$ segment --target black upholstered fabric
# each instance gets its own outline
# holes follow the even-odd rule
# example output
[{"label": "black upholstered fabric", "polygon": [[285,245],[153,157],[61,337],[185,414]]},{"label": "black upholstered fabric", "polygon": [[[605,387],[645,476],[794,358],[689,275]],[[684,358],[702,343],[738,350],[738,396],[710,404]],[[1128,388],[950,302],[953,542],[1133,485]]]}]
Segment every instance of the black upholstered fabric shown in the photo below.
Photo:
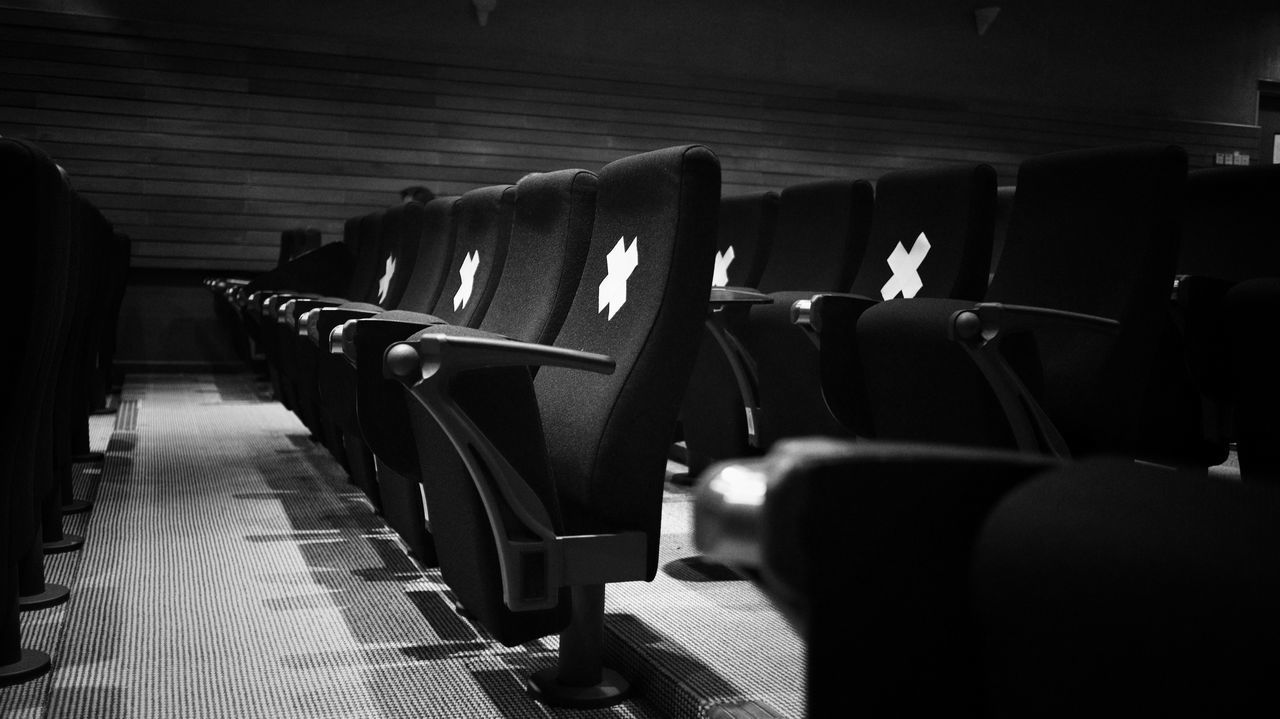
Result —
[{"label": "black upholstered fabric", "polygon": [[[780,195],[775,232],[757,289],[769,293],[800,289],[816,291],[844,291],[857,272],[866,246],[873,213],[873,188],[866,180],[825,180],[786,187]],[[694,374],[680,414],[691,473],[699,472],[716,459],[741,456],[754,452],[749,443],[746,406],[724,351],[712,338],[703,336]],[[728,307],[710,318],[728,330],[750,353],[753,349],[781,356],[797,377],[812,369],[809,396],[821,402],[817,381],[817,357],[807,338],[790,326],[790,304],[782,305],[788,298],[779,296],[775,305],[750,308]],[[750,339],[755,333],[748,318],[754,315],[768,328],[761,329],[759,343],[781,342],[783,346],[751,347]],[[768,329],[780,327],[797,332],[795,337],[767,338]],[[764,430],[771,419],[763,413],[756,431]],[[819,426],[835,431],[839,427],[826,421]]]},{"label": "black upholstered fabric", "polygon": [[[1169,378],[1161,364],[1163,338],[1170,328],[1168,302],[1178,244],[1178,209],[1185,194],[1186,154],[1180,147],[1128,146],[1057,153],[1025,161],[1019,169],[1016,198],[1000,263],[985,299],[989,301],[1073,311],[1118,320],[1123,330],[1117,335],[1077,329],[1048,329],[1018,338],[1029,344],[1005,344],[1006,354],[1022,355],[1014,365],[1033,389],[1042,382],[1041,404],[1075,453],[1118,451],[1168,459],[1188,450],[1187,433],[1198,433],[1198,419],[1168,414]],[[1004,442],[1008,426],[987,425],[991,400],[976,399],[986,394],[985,383],[957,346],[946,346],[947,318],[929,312],[950,314],[962,305],[938,300],[929,307],[911,302],[886,302],[867,311],[859,321],[859,339],[878,436],[953,441]]]},{"label": "black upholstered fabric", "polygon": [[461,196],[457,206],[455,245],[450,264],[450,271],[432,313],[443,321],[460,326],[476,326],[483,318],[500,279],[506,256],[516,196],[515,185],[498,185],[474,189]]},{"label": "black upholstered fabric", "polygon": [[13,348],[4,354],[5,386],[0,393],[0,567],[4,573],[0,581],[0,666],[22,660],[21,628],[18,617],[19,565],[32,551],[39,562],[39,529],[40,469],[51,461],[40,449],[47,448],[50,425],[46,420],[52,400],[63,318],[67,315],[67,303],[63,290],[71,279],[73,199],[69,187],[51,158],[40,148],[24,141],[0,137],[0,211],[6,240],[6,260],[23,269],[7,279],[2,290]]},{"label": "black upholstered fabric", "polygon": [[1276,409],[1280,404],[1280,375],[1277,371],[1275,346],[1276,319],[1280,314],[1280,279],[1271,277],[1245,280],[1232,287],[1225,296],[1223,306],[1228,372],[1226,380],[1231,404],[1241,473],[1244,480],[1280,483],[1280,418]]},{"label": "black upholstered fabric", "polygon": [[[985,294],[989,270],[996,203],[996,173],[990,165],[978,164],[893,172],[881,176],[876,186],[875,213],[866,252],[849,289],[852,293],[883,300],[903,296],[906,291],[913,290],[913,296],[979,299]],[[907,251],[921,252],[916,246],[923,234],[930,246],[916,270],[923,284],[919,289],[898,286],[889,259],[901,247]]]},{"label": "black upholstered fabric", "polygon": [[1178,474],[1121,460],[1095,460],[1053,471],[1015,489],[990,514],[975,545],[972,598],[982,626],[989,703],[985,716],[1080,716],[1101,711],[1116,715],[1259,716],[1274,713],[1279,705],[1271,688],[1277,665],[1273,649],[1280,640],[1280,569],[1274,559],[1280,548],[1280,526],[1275,521],[1280,495],[1276,487],[1210,480],[1197,473]]},{"label": "black upholstered fabric", "polygon": [[[463,306],[454,316],[511,338],[549,344],[561,325],[580,278],[593,223],[597,180],[595,174],[581,170],[565,170],[528,176],[516,185],[504,262],[502,269],[477,268],[473,297],[490,297],[488,310],[479,313]],[[406,338],[416,326],[441,324],[445,318],[393,310],[359,324],[357,338],[358,398],[362,434],[381,462],[398,476],[379,477],[379,489],[386,494],[418,496],[417,482],[423,481],[418,454],[420,444],[432,457],[433,477],[449,471],[466,481],[466,474],[452,447],[417,403],[407,402],[400,385],[381,376],[381,354],[391,342]],[[413,545],[423,519],[419,503],[399,502],[393,518],[388,510],[388,521]],[[480,223],[480,229],[496,239],[497,222]],[[420,413],[415,441],[407,411]],[[509,191],[494,197],[500,210],[512,199]],[[441,301],[452,305],[457,283]],[[421,556],[429,553],[427,546],[414,547]],[[383,508],[393,505],[383,496]],[[474,245],[482,254],[489,251]]]},{"label": "black upholstered fabric", "polygon": [[[667,447],[701,332],[714,252],[720,181],[718,158],[704,146],[677,147],[624,158],[601,169],[594,236],[620,239],[610,247],[593,241],[581,284],[555,345],[609,355],[618,362],[614,374],[605,376],[552,368],[540,370],[536,382],[553,470],[568,532],[640,530],[650,535],[650,576],[656,571],[658,530]],[[626,303],[618,306],[619,295],[602,307],[608,289],[600,287],[609,277],[608,253],[620,254],[632,246],[638,261],[626,284]]]},{"label": "black upholstered fabric", "polygon": [[855,275],[866,248],[874,189],[866,180],[823,180],[790,186],[782,190],[780,197],[776,233],[766,265],[756,288],[763,292],[784,291],[799,288],[811,288],[815,291],[844,291]]},{"label": "black upholstered fabric", "polygon": [[1009,490],[1051,465],[1047,459],[1027,455],[931,445],[806,439],[779,442],[766,458],[746,466],[769,476],[759,527],[759,580],[768,593],[801,630],[808,645],[808,704],[813,715],[824,707],[854,705],[869,715],[975,715],[982,702],[980,652],[968,610],[968,575],[973,544],[989,511]]},{"label": "black upholstered fabric", "polygon": [[724,278],[713,276],[713,284],[740,287],[757,287],[765,269],[776,232],[778,217],[779,195],[774,191],[721,197],[718,224],[716,269],[723,268]]},{"label": "black upholstered fabric", "polygon": [[[536,403],[527,393],[531,375],[526,369],[475,372],[475,381],[455,382],[450,394],[485,430],[489,438],[541,498],[559,534],[607,533],[633,530],[647,533],[647,575],[655,573],[665,458],[677,408],[693,359],[694,342],[700,332],[712,267],[719,188],[719,163],[713,153],[701,146],[685,146],[625,157],[601,169],[592,238],[579,283],[554,346],[605,354],[615,359],[616,372],[605,375],[543,367],[532,382]],[[489,520],[473,485],[478,479],[435,471],[429,460],[448,453],[420,446],[428,508],[444,574],[463,602],[502,643],[514,643],[555,632],[567,621],[565,593],[555,610],[513,613],[505,609]],[[449,333],[466,332],[456,328],[440,328]]]},{"label": "black upholstered fabric", "polygon": [[1184,234],[1177,267],[1178,273],[1235,281],[1280,273],[1280,243],[1276,242],[1276,208],[1280,198],[1280,164],[1205,168],[1188,173],[1187,200],[1184,206]]}]

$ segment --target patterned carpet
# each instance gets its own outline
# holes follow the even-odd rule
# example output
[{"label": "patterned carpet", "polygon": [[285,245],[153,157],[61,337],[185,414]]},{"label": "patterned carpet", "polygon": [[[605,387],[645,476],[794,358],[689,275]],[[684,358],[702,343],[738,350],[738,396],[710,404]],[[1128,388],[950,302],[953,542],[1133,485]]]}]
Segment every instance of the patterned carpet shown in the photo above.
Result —
[{"label": "patterned carpet", "polygon": [[301,424],[247,375],[151,376],[130,377],[116,415],[92,417],[93,448],[108,450],[103,466],[78,465],[78,495],[96,500],[92,513],[68,517],[66,530],[87,535],[83,551],[48,557],[49,579],[72,586],[72,599],[61,607],[24,615],[25,645],[52,653],[56,668],[42,679],[0,691],[0,711],[6,717],[157,717],[395,717],[430,718],[802,716],[804,646],[753,584],[699,560],[690,540],[690,497],[674,484],[667,495],[660,572],[657,581],[610,586],[607,602],[607,651],[610,664],[633,680],[638,698],[608,710],[576,711],[546,708],[524,695],[522,677],[555,661],[556,637],[513,648],[501,647],[458,616],[436,572],[420,570],[330,456],[312,443]]}]

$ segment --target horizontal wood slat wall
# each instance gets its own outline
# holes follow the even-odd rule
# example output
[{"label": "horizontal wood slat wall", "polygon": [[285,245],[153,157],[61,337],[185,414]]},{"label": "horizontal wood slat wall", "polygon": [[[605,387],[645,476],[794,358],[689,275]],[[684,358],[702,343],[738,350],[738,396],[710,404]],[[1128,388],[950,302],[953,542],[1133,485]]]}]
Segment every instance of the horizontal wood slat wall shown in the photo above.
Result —
[{"label": "horizontal wood slat wall", "polygon": [[421,182],[446,195],[482,185],[513,182],[528,171],[599,166],[628,154],[686,142],[705,142],[721,156],[725,194],[772,189],[819,177],[872,178],[894,169],[965,162],[988,162],[997,168],[1002,183],[1012,183],[1020,160],[1042,152],[1136,141],[1175,142],[1187,148],[1194,166],[1209,166],[1216,151],[1251,152],[1258,141],[1256,127],[1014,107],[979,107],[917,99],[865,97],[826,88],[759,85],[709,78],[639,76],[625,68],[573,68],[548,61],[538,71],[487,60],[396,58],[387,49],[349,47],[284,35],[230,35],[191,27],[0,9],[0,133],[35,140],[64,165],[79,189],[131,238],[137,267],[257,271],[274,263],[280,230],[300,225],[318,226],[327,242],[341,237],[343,219],[395,202],[400,187]]}]

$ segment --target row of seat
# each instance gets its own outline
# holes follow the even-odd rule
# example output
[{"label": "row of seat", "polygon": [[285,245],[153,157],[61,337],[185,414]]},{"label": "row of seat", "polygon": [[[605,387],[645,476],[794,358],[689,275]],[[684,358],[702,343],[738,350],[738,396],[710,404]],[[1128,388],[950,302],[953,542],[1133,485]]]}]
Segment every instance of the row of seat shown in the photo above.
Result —
[{"label": "row of seat", "polygon": [[[563,629],[560,674],[534,679],[535,690],[557,702],[606,702],[621,694],[622,682],[599,667],[599,614],[605,582],[653,577],[663,462],[678,411],[692,468],[716,458],[701,437],[736,441],[721,458],[763,449],[785,437],[818,433],[928,441],[901,456],[927,458],[949,444],[1017,447],[1033,458],[999,456],[1028,475],[1056,458],[1111,453],[1203,467],[1221,460],[1227,435],[1206,431],[1206,392],[1187,368],[1196,343],[1170,299],[1186,207],[1196,207],[1199,173],[1187,174],[1185,153],[1175,147],[1130,147],[1055,154],[1024,162],[1014,192],[997,188],[992,170],[982,165],[888,174],[876,182],[823,182],[733,199],[708,190],[714,157],[704,149],[680,148],[628,158],[594,173],[567,170],[349,220],[345,237],[238,288],[240,312],[268,358],[277,392],[346,467],[424,562],[436,562],[465,609],[502,642],[516,643]],[[718,508],[753,507],[770,492],[728,480],[794,461],[784,454],[759,464],[727,465],[704,476],[703,487],[719,487]],[[804,544],[794,537],[764,575],[803,580],[769,585],[782,596],[824,602],[805,577],[785,569],[816,561],[795,552],[839,552],[848,545]],[[707,269],[668,268],[666,278],[644,276],[652,246],[639,240],[655,228],[680,242],[706,244],[683,259]],[[753,518],[744,537],[706,550],[726,562],[743,561],[723,548],[788,537]],[[877,511],[888,518],[915,505],[876,489],[867,505],[870,537]],[[730,411],[703,423],[712,401],[695,398],[718,381]],[[918,559],[955,569],[957,559],[927,542]],[[769,270],[826,275],[813,280],[769,279]],[[527,372],[524,364],[564,365]],[[614,373],[600,378],[569,369]]]},{"label": "row of seat", "polygon": [[[872,188],[848,180],[794,186],[737,212],[733,246],[720,250],[749,258],[741,286],[718,292],[682,416],[685,459],[695,475],[714,460],[758,454],[780,438],[811,435],[874,437],[1052,448],[1059,454],[1117,451],[1169,465],[1207,467],[1224,461],[1246,391],[1227,398],[1224,323],[1221,302],[1231,281],[1276,271],[1268,231],[1277,180],[1273,168],[1223,168],[1188,172],[1180,149],[1112,148],[1036,158],[1022,165],[1016,187],[997,189],[993,170],[984,165],[888,173]],[[1121,321],[1113,340],[1102,338],[1108,326],[1076,318],[985,307],[975,342],[949,343],[951,314],[980,302],[1051,308]],[[1006,357],[1027,386],[1018,388],[1006,377],[998,394],[973,390],[975,373],[1009,372],[993,360]],[[1052,425],[1026,417],[1010,426],[1006,415],[1031,396],[1055,419]],[[1265,450],[1266,442],[1246,442],[1244,463]],[[1036,352],[1046,356],[1044,367],[1029,367]],[[996,337],[997,311],[1006,319]],[[922,301],[885,303],[894,297]]]},{"label": "row of seat", "polygon": [[[983,298],[866,299],[853,317],[822,311],[828,294],[804,298],[794,316],[821,340],[823,390],[834,415],[853,396],[871,419],[855,439],[790,439],[774,444],[763,457],[713,464],[697,481],[695,544],[712,559],[743,568],[771,594],[809,642],[809,703],[813,714],[835,705],[875,713],[916,711],[989,716],[1072,716],[1100,712],[1264,714],[1277,708],[1268,680],[1278,667],[1269,652],[1280,632],[1274,609],[1280,587],[1274,556],[1280,545],[1274,407],[1280,396],[1269,359],[1280,273],[1274,241],[1280,166],[1187,171],[1185,154],[1176,147],[1132,147],[1061,153],[1025,161],[1020,169],[1000,259]],[[832,331],[852,335],[856,355],[837,379],[825,360]],[[1225,458],[1228,438],[1238,447],[1241,476],[1224,478],[1203,469]]]},{"label": "row of seat", "polygon": [[102,461],[102,454],[89,451],[89,413],[110,411],[109,398],[113,389],[116,324],[129,266],[129,238],[115,230],[102,213],[74,189],[68,176],[40,147],[19,139],[0,137],[0,215],[9,243],[10,274],[4,283],[10,340],[17,346],[5,353],[4,422],[0,437],[4,465],[0,490],[0,563],[0,685],[24,681],[45,672],[51,664],[48,654],[23,648],[19,612],[46,608],[67,601],[68,588],[45,581],[44,555],[78,549],[84,538],[63,531],[62,515],[89,510],[90,503],[72,496],[73,463]]},{"label": "row of seat", "polygon": [[530,679],[533,692],[550,703],[601,707],[623,699],[629,684],[601,663],[605,584],[654,578],[665,469],[675,418],[692,365],[711,284],[720,194],[720,163],[709,149],[692,144],[626,157],[593,171],[573,169],[531,174],[513,184],[477,188],[463,194],[388,208],[347,222],[344,237],[255,278],[236,291],[245,325],[265,355],[278,395],[334,455],[424,563],[436,563],[464,611],[504,645],[560,633],[560,666]]}]

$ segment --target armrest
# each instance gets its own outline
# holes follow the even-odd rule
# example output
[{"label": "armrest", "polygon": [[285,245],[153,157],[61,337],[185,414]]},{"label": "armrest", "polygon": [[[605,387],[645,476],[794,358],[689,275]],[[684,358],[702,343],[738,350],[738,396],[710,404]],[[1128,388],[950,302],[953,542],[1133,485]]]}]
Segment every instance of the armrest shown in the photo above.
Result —
[{"label": "armrest", "polygon": [[548,512],[535,492],[447,391],[455,374],[481,369],[538,366],[554,366],[611,374],[616,362],[607,356],[498,338],[427,333],[410,342],[399,342],[388,348],[384,362],[385,374],[402,382],[439,423],[467,467],[492,527],[503,581],[504,603],[514,611],[541,609],[556,606],[558,587],[642,579],[647,573],[647,539],[642,531],[557,537]]},{"label": "armrest", "polygon": [[438,374],[450,376],[459,372],[490,367],[533,366],[548,366],[582,370],[603,374],[613,374],[616,362],[608,356],[546,345],[522,342],[498,337],[454,336],[443,334],[427,334],[417,339],[416,343],[398,343],[387,349],[385,368],[388,378],[394,378],[407,385],[428,379]]},{"label": "armrest", "polygon": [[346,321],[370,317],[376,314],[376,311],[362,309],[348,308],[340,306],[317,306],[302,312],[297,318],[297,326],[299,334],[306,335],[311,342],[318,347],[328,348],[328,337],[332,331]]},{"label": "armrest", "polygon": [[1004,336],[1044,329],[1075,329],[1115,335],[1121,329],[1118,321],[1090,315],[1044,308],[996,303],[979,303],[972,308],[954,312],[950,317],[949,338],[963,346],[989,383],[1010,422],[1018,448],[1027,451],[1045,451],[1057,457],[1070,457],[1069,449],[1055,426],[999,351],[999,344]]},{"label": "armrest", "polygon": [[336,307],[342,304],[344,300],[337,298],[303,297],[294,297],[282,303],[279,307],[277,314],[276,321],[281,324],[285,324],[301,334],[305,334],[305,327],[300,327],[297,320],[301,315],[310,310],[323,307]]},{"label": "armrest", "polygon": [[[1006,451],[899,442],[806,438],[779,441],[765,457],[719,463],[700,476],[694,492],[693,544],[711,560],[749,571],[803,634],[816,606],[847,608],[852,601],[865,610],[888,599],[877,611],[856,611],[849,615],[878,623],[888,613],[919,612],[920,603],[898,601],[907,594],[916,593],[921,601],[946,604],[964,593],[970,547],[987,514],[1013,488],[1042,471],[1058,465],[1060,460]],[[876,587],[873,591],[847,596],[847,586]],[[834,575],[826,569],[836,558],[847,570]],[[943,613],[952,613],[966,605],[957,601],[954,606],[938,606]],[[841,599],[826,602],[819,595]],[[898,624],[885,629],[900,632]]]},{"label": "armrest", "polygon": [[[357,416],[361,433],[366,444],[379,460],[401,475],[418,478],[421,468],[411,420],[406,405],[405,391],[401,384],[384,376],[383,359],[389,345],[405,340],[430,325],[417,321],[390,320],[385,312],[374,317],[347,321],[330,332],[330,353],[342,354],[355,371],[357,379]],[[431,318],[438,325],[444,322],[437,318]]]},{"label": "armrest", "polygon": [[880,301],[865,296],[846,293],[820,293],[807,300],[799,300],[793,303],[791,313],[792,322],[803,329],[817,347],[821,347],[824,334],[833,332],[850,333],[854,331],[858,317]]},{"label": "armrest", "polygon": [[[385,318],[375,314],[365,318],[352,318],[333,328],[329,335],[329,353],[334,354],[342,354],[354,367],[362,366],[358,359],[362,355],[368,357],[372,351],[380,358],[393,343],[404,341],[417,332],[436,324],[444,324],[443,320],[426,315],[423,322],[404,321]],[[428,318],[436,321],[427,324]],[[381,373],[380,365],[377,370]]]},{"label": "armrest", "polygon": [[736,287],[721,287],[717,286],[710,289],[709,304],[714,312],[727,306],[746,306],[758,304],[770,304],[774,301],[770,296],[750,288]]}]

